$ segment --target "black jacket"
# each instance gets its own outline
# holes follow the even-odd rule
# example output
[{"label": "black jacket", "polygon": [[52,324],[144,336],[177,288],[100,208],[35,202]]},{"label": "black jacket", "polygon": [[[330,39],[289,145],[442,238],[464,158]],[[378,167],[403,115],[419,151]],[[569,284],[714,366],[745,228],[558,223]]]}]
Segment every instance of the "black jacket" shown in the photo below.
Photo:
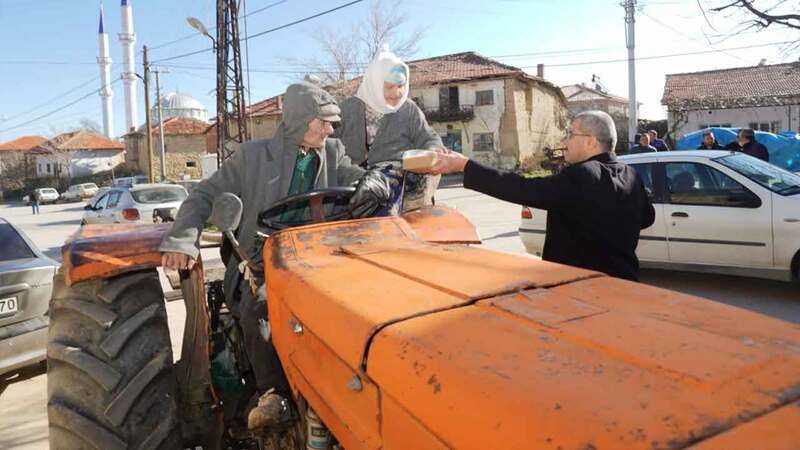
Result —
[{"label": "black jacket", "polygon": [[657,149],[651,145],[644,147],[640,145],[636,145],[636,146],[631,147],[628,153],[629,154],[637,154],[642,153],[657,152]]},{"label": "black jacket", "polygon": [[704,143],[699,146],[697,150],[721,150],[725,148],[718,143],[719,142],[714,141],[714,142],[710,148],[706,147]]},{"label": "black jacket", "polygon": [[755,141],[750,141],[742,147],[741,151],[744,153],[767,162],[769,162],[769,154],[767,148],[763,145]]},{"label": "black jacket", "polygon": [[618,161],[614,155],[606,153],[566,168],[558,174],[542,178],[528,178],[509,172],[501,172],[472,161],[467,162],[464,173],[464,187],[482,192],[499,199],[548,211],[546,236],[543,254],[544,260],[600,271],[619,278],[638,280],[639,264],[635,251],[638,244],[640,230],[654,224],[655,211],[645,191],[643,183],[633,168]]}]

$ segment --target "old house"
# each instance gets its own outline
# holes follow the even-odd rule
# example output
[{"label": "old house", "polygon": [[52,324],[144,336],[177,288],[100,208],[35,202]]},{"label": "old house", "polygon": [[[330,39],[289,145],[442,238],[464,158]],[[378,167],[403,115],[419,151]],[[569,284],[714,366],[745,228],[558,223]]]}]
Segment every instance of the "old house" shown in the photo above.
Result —
[{"label": "old house", "polygon": [[[196,179],[202,177],[202,158],[207,152],[207,135],[210,125],[206,122],[192,118],[184,117],[172,117],[163,121],[163,126],[165,157],[165,174],[167,179],[175,180],[186,179]],[[127,162],[137,167],[144,174],[149,177],[151,167],[157,181],[161,178],[161,143],[158,125],[154,125],[151,131],[153,152],[149,160],[146,142],[146,136],[144,127],[125,136],[125,146],[127,150]]]},{"label": "old house", "polygon": [[[613,119],[617,128],[618,142],[617,150],[628,148],[629,99],[609,93],[599,82],[590,87],[582,83],[560,87],[565,96],[570,116],[589,110],[599,110],[608,113]],[[641,104],[637,104],[637,117],[639,117],[638,109]]]},{"label": "old house", "polygon": [[800,62],[767,65],[667,75],[662,102],[668,109],[668,124],[670,132],[676,140],[687,133],[708,127],[745,127],[776,133],[783,131],[800,131]]},{"label": "old house", "polygon": [[[428,122],[441,136],[446,146],[476,159],[501,168],[535,167],[543,157],[543,148],[557,148],[566,130],[567,108],[564,96],[558,87],[544,80],[542,76],[533,76],[516,67],[505,65],[471,51],[408,62],[411,78],[409,98],[413,99],[425,113]],[[254,119],[263,121],[261,128],[254,126],[253,138],[269,138],[282,116],[280,96],[252,105]],[[329,88],[338,98],[354,95],[360,82],[360,77]]]},{"label": "old house", "polygon": [[25,156],[26,152],[38,146],[48,139],[41,136],[23,136],[0,144],[0,175],[5,171],[21,169],[23,173],[29,173],[25,169]]},{"label": "old house", "polygon": [[124,162],[125,154],[123,144],[92,132],[81,130],[60,134],[30,149],[26,154],[27,161],[32,170],[31,175],[37,177],[52,177],[69,178],[90,175],[107,171]]}]

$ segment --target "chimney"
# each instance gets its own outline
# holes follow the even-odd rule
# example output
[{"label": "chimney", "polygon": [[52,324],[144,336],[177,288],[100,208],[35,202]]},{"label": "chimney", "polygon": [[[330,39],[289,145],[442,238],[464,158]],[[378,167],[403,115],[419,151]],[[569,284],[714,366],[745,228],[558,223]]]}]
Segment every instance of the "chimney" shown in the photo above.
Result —
[{"label": "chimney", "polygon": [[544,78],[544,64],[537,64],[537,76],[540,78]]}]

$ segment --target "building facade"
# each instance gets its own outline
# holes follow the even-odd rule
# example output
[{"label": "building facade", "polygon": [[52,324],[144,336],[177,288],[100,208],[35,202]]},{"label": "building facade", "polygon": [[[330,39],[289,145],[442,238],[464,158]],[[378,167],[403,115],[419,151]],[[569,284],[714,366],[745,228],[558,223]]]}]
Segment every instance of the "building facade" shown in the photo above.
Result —
[{"label": "building facade", "polygon": [[[202,159],[207,151],[207,136],[210,126],[207,122],[184,117],[173,117],[163,122],[165,156],[164,163],[166,178],[170,180],[197,179],[202,178]],[[125,136],[125,142],[127,158],[126,162],[138,168],[145,175],[151,178],[151,169],[153,174],[152,180],[157,181],[161,179],[161,141],[158,126],[154,126],[151,130],[153,152],[149,156],[146,141],[144,127]]]},{"label": "building facade", "polygon": [[709,127],[732,127],[749,128],[776,133],[787,131],[800,132],[800,62],[769,65],[667,75],[662,102],[668,109],[668,126],[675,139],[679,139],[685,134]]},{"label": "building facade", "polygon": [[26,152],[26,158],[33,177],[47,177],[70,178],[91,175],[111,170],[124,162],[125,158],[125,148],[122,143],[112,140],[98,134],[87,131],[76,131],[61,134],[43,142]]}]

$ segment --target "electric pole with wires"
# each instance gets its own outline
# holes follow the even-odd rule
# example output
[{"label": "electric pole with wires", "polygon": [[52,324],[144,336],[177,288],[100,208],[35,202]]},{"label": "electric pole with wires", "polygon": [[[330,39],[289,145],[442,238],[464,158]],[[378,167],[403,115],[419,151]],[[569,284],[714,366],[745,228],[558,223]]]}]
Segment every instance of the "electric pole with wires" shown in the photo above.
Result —
[{"label": "electric pole with wires", "polygon": [[626,0],[620,5],[625,8],[626,38],[626,45],[628,50],[629,102],[629,120],[628,139],[629,145],[635,145],[635,136],[637,132],[638,124],[638,114],[636,96],[635,56],[635,14],[636,0]]},{"label": "electric pole with wires", "polygon": [[217,100],[217,162],[219,167],[225,159],[231,156],[241,143],[249,140],[249,136],[245,116],[245,107],[240,46],[240,38],[238,26],[239,2],[244,0],[217,0],[217,35],[215,41],[215,48],[217,59],[217,86],[216,90]]}]

